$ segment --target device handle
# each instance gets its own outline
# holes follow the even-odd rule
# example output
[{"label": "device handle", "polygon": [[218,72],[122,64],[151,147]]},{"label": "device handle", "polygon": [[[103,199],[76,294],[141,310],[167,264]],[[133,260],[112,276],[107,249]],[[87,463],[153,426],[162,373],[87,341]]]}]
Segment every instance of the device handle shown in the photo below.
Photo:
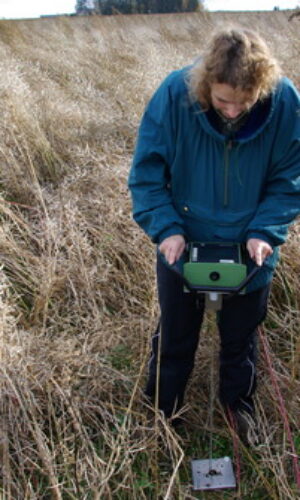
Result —
[{"label": "device handle", "polygon": [[261,266],[255,265],[254,267],[242,282],[238,286],[234,287],[224,287],[196,286],[192,285],[183,275],[183,266],[184,260],[182,256],[178,261],[171,265],[167,261],[164,255],[158,250],[158,254],[164,263],[170,270],[178,275],[186,288],[191,292],[209,292],[226,293],[230,295],[234,295],[240,293],[244,289],[260,270]]},{"label": "device handle", "polygon": [[237,288],[234,293],[240,293],[248,284],[256,275],[259,271],[261,267],[256,264],[255,265],[254,267],[242,282]]}]

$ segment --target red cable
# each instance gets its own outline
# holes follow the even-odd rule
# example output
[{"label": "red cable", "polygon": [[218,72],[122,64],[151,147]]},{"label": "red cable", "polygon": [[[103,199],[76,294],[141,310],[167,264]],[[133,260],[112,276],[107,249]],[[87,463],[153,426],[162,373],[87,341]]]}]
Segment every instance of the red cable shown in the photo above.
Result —
[{"label": "red cable", "polygon": [[279,403],[279,410],[281,415],[283,419],[285,430],[289,439],[292,453],[293,463],[296,483],[299,489],[300,487],[300,473],[298,459],[289,422],[287,411],[284,402],[279,386],[275,373],[270,354],[270,350],[268,342],[266,337],[263,333],[262,328],[259,328],[259,335],[263,346],[264,352],[267,362],[268,367],[272,381],[276,391]]},{"label": "red cable", "polygon": [[15,206],[17,206],[28,209],[35,210],[36,208],[32,206],[27,205],[20,203],[12,201],[6,200],[0,200],[7,204]]}]

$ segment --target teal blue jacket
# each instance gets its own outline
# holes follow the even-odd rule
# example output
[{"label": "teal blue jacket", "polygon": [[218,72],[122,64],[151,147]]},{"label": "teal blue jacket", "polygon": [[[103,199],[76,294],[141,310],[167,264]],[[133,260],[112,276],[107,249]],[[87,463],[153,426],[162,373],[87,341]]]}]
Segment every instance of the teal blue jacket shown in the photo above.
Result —
[{"label": "teal blue jacket", "polygon": [[[207,112],[203,112],[199,103],[190,101],[186,80],[187,68],[169,74],[160,86],[148,104],[141,122],[129,180],[133,204],[133,218],[157,245],[167,237],[177,234],[183,234],[188,241],[218,242],[222,241],[245,242],[250,238],[259,238],[271,244],[274,250],[273,255],[267,258],[256,278],[249,286],[247,292],[259,288],[270,281],[278,258],[278,246],[285,242],[289,225],[300,212],[300,95],[289,79],[283,77],[269,99],[270,105],[263,121],[253,130],[248,131],[247,135],[229,140],[212,125]],[[253,264],[249,257],[249,270]]]}]

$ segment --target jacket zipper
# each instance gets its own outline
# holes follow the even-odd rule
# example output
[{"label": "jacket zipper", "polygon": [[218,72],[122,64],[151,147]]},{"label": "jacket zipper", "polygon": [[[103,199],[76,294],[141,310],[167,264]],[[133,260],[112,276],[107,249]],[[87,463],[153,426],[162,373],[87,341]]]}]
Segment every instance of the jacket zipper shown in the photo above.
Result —
[{"label": "jacket zipper", "polygon": [[229,188],[228,184],[229,184],[228,180],[229,174],[229,156],[233,145],[233,141],[232,140],[228,140],[225,144],[225,155],[224,162],[225,160],[224,171],[224,182],[223,203],[223,207],[227,207],[228,205],[228,200],[229,196],[228,192]]}]

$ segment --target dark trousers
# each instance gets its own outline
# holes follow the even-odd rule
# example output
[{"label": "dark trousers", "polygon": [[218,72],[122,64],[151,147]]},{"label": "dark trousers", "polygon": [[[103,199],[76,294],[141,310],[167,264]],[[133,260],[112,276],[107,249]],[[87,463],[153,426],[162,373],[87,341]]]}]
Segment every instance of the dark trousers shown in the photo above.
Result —
[{"label": "dark trousers", "polygon": [[[157,394],[159,407],[168,418],[183,405],[184,394],[187,382],[193,368],[195,354],[198,344],[200,331],[204,313],[204,294],[184,293],[181,279],[158,258],[157,267],[158,294],[161,313],[160,322],[152,340],[152,353],[149,365],[149,374],[145,392],[148,397],[154,402]],[[256,387],[256,348],[257,326],[264,320],[267,310],[267,303],[270,285],[248,294],[224,298],[222,308],[217,315],[217,322],[220,338],[219,394],[222,405],[235,411],[240,409],[252,413],[253,408],[252,396]]]}]

